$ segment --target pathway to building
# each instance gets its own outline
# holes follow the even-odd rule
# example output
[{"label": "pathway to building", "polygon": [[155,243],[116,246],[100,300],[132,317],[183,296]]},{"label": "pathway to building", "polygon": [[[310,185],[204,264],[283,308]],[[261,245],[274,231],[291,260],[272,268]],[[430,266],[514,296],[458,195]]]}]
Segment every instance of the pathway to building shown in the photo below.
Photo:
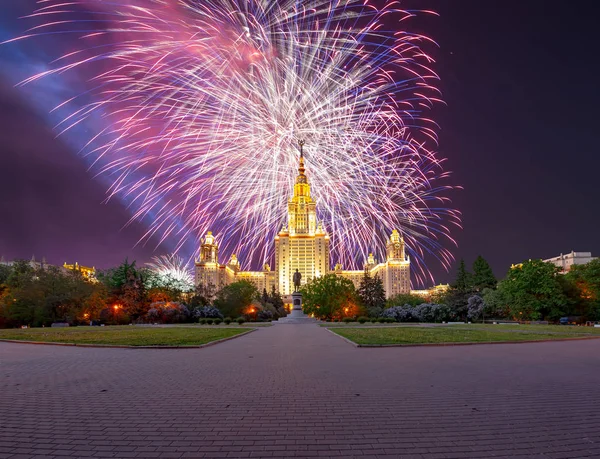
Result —
[{"label": "pathway to building", "polygon": [[109,457],[281,458],[285,457],[452,458],[482,457],[531,458],[600,458],[600,344],[599,340],[510,345],[404,348],[356,348],[322,328],[312,325],[276,325],[208,348],[188,350],[142,350],[86,348],[0,343],[0,458]]}]

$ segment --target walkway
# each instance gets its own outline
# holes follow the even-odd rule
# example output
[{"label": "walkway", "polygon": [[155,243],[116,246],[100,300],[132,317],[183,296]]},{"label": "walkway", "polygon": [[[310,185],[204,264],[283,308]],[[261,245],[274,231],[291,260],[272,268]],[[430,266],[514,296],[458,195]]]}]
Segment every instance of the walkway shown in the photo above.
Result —
[{"label": "walkway", "polygon": [[103,457],[127,458],[174,457],[214,458],[273,457],[464,458],[468,457],[565,458],[600,457],[600,344],[599,340],[515,345],[367,349],[354,347],[315,325],[276,325],[212,347],[189,350],[139,350],[86,348],[0,343],[0,458]]}]

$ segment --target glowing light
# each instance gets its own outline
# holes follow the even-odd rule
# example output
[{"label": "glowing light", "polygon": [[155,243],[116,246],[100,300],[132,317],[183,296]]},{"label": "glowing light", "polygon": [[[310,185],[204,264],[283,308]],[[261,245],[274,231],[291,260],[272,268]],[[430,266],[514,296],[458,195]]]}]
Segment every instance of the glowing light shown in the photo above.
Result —
[{"label": "glowing light", "polygon": [[327,0],[139,0],[108,2],[84,0],[44,0],[27,20],[42,21],[18,39],[38,39],[42,46],[45,33],[69,35],[69,46],[80,44],[49,63],[46,70],[24,81],[24,85],[46,77],[67,78],[74,72],[89,85],[81,96],[67,99],[55,109],[67,114],[56,130],[63,135],[88,120],[102,118],[109,126],[91,134],[83,153],[90,156],[98,172],[112,181],[108,196],[121,196],[133,211],[132,220],[145,220],[150,227],[144,237],[174,241],[178,252],[190,239],[198,243],[209,227],[220,235],[222,252],[236,254],[258,266],[272,255],[272,240],[284,221],[287,196],[293,185],[298,156],[297,139],[305,139],[306,166],[324,226],[332,235],[332,259],[350,267],[359,267],[371,249],[382,253],[389,229],[401,227],[420,282],[433,280],[422,260],[431,255],[448,268],[453,258],[443,243],[451,240],[450,224],[460,225],[458,212],[449,207],[447,193],[451,189],[437,152],[437,124],[425,114],[440,98],[432,59],[425,48],[436,45],[430,38],[407,30],[389,30],[385,24],[407,24],[407,18],[432,12],[402,10],[394,0],[380,6],[365,0],[334,2]]}]

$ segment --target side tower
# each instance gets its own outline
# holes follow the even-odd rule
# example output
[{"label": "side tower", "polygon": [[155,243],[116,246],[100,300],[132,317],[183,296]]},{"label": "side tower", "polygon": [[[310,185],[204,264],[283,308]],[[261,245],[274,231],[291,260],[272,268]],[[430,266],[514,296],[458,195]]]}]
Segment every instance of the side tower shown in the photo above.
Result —
[{"label": "side tower", "polygon": [[294,186],[293,195],[288,202],[288,214],[287,223],[275,238],[275,268],[279,293],[286,295],[291,294],[293,290],[292,277],[297,268],[302,275],[302,285],[313,278],[329,273],[329,236],[317,219],[316,214],[316,203],[311,197],[309,184],[305,173],[303,150],[304,141],[299,141],[300,155],[298,173]]},{"label": "side tower", "polygon": [[393,230],[386,244],[387,259],[382,274],[382,278],[386,292],[386,297],[390,297],[399,294],[410,293],[410,258],[406,256],[404,239],[397,230]]},{"label": "side tower", "polygon": [[199,257],[195,260],[195,285],[207,287],[212,286],[218,288],[222,282],[219,276],[220,267],[218,263],[218,245],[211,231],[208,231],[206,235],[202,240]]}]

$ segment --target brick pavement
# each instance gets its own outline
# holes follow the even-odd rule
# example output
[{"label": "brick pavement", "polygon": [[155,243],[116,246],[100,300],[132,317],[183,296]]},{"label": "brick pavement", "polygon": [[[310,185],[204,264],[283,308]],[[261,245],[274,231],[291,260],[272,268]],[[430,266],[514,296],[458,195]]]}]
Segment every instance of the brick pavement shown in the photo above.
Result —
[{"label": "brick pavement", "polygon": [[184,350],[103,349],[0,343],[0,459],[71,457],[285,458],[289,457],[378,458],[567,458],[600,457],[600,341],[585,341],[489,346],[366,349],[354,347],[315,325],[277,325],[209,348]]}]

